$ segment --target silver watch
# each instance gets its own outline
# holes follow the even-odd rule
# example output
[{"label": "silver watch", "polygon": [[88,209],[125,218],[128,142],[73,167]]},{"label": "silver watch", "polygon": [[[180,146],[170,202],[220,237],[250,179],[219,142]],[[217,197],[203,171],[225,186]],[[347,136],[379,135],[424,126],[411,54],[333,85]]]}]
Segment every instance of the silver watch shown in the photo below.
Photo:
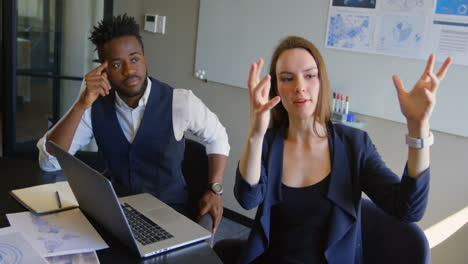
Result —
[{"label": "silver watch", "polygon": [[410,145],[408,146],[410,147],[419,149],[433,145],[434,141],[434,137],[432,132],[430,132],[429,137],[424,139],[408,137],[410,136],[406,135],[406,144]]},{"label": "silver watch", "polygon": [[212,191],[216,194],[217,194],[221,195],[223,192],[223,188],[221,183],[220,183],[214,182],[216,183],[210,183],[208,186],[211,191]]}]

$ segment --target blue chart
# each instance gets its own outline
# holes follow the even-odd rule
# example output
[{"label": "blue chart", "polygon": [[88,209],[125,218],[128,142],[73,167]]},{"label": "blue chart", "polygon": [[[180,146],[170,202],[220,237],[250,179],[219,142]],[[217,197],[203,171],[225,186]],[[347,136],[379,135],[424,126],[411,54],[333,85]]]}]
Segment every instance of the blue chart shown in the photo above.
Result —
[{"label": "blue chart", "polygon": [[10,228],[0,229],[0,264],[28,264],[32,263],[37,264],[43,264],[47,263],[31,246],[26,240],[22,234],[14,231]]},{"label": "blue chart", "polygon": [[376,49],[379,52],[387,54],[403,55],[410,57],[417,57],[420,53],[422,49],[422,43],[424,31],[424,21],[418,17],[387,16],[384,16],[381,22],[380,29],[381,33],[377,42]]},{"label": "blue chart", "polygon": [[437,3],[436,10],[436,14],[456,15],[461,16],[468,16],[468,0],[438,0]]},{"label": "blue chart", "polygon": [[36,249],[39,254],[45,257],[59,255],[78,253],[83,252],[88,252],[108,247],[83,214],[79,209],[73,209],[51,214],[42,215],[38,215],[27,212],[8,214],[7,217],[12,226],[16,230],[21,230],[22,234],[27,238],[32,247]]},{"label": "blue chart", "polygon": [[328,34],[327,41],[327,45],[328,47],[360,49],[365,49],[369,48],[370,44],[370,27],[369,16],[363,15],[346,14],[342,14],[338,13],[330,17]]},{"label": "blue chart", "polygon": [[36,226],[38,234],[37,240],[41,241],[45,250],[49,253],[53,253],[60,249],[66,241],[71,240],[75,238],[79,238],[79,236],[65,231],[66,229],[64,225],[56,224],[49,220],[53,220],[49,216],[45,217],[40,215],[30,214],[32,225]]},{"label": "blue chart", "polygon": [[[395,26],[393,29],[393,38],[400,43],[407,41],[413,30],[412,25],[404,21],[402,21],[395,25]],[[420,36],[417,36],[416,40],[417,42],[420,38]]]},{"label": "blue chart", "polygon": [[4,243],[0,243],[0,264],[20,264],[23,258],[23,254],[21,250],[15,246],[10,244]]}]

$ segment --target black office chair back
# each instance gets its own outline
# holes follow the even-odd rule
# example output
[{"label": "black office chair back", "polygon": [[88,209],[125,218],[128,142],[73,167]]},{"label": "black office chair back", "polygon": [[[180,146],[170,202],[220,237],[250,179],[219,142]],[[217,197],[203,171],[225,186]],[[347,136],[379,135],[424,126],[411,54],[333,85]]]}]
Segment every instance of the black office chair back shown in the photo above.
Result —
[{"label": "black office chair back", "polygon": [[92,168],[101,173],[105,174],[106,170],[106,165],[105,161],[100,152],[84,151],[78,151],[75,155],[76,157],[85,163]]},{"label": "black office chair back", "polygon": [[198,202],[203,194],[206,190],[208,180],[209,164],[208,157],[206,154],[206,149],[204,145],[200,143],[190,139],[185,139],[185,146],[184,159],[182,163],[182,172],[186,181],[188,190],[188,211],[190,218],[194,218],[198,213]]},{"label": "black office chair back", "polygon": [[424,233],[418,225],[414,223],[405,223],[390,215],[389,215],[379,208],[369,199],[362,199],[362,231],[363,255],[365,263],[405,263],[420,264],[430,263],[430,250],[428,241]]}]

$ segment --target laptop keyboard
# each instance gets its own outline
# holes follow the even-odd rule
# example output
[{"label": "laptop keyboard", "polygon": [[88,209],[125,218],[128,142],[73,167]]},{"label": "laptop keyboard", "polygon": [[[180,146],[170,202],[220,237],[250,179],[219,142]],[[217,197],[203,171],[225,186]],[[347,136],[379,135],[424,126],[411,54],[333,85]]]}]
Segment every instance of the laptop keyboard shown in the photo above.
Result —
[{"label": "laptop keyboard", "polygon": [[121,206],[130,225],[133,233],[137,241],[144,245],[150,244],[156,242],[174,237],[172,235],[158,225],[142,214],[126,203],[122,203]]}]

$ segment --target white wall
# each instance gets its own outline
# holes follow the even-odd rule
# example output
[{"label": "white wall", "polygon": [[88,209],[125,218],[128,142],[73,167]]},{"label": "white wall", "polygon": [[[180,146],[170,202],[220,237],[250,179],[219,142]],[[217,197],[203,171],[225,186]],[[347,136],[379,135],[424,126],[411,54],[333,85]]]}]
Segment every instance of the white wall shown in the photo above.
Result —
[{"label": "white wall", "polygon": [[[167,16],[167,26],[165,35],[142,32],[147,60],[149,74],[154,77],[175,87],[191,89],[196,95],[200,97],[211,110],[215,112],[228,131],[231,147],[231,151],[224,180],[225,193],[223,197],[224,206],[237,212],[253,218],[255,211],[244,211],[233,197],[233,190],[235,170],[242,151],[248,127],[249,107],[247,90],[217,83],[205,83],[195,79],[193,69],[195,62],[195,56],[198,20],[199,1],[187,0],[174,0],[170,1],[158,0],[129,1],[121,0],[114,0],[114,14],[126,13],[135,16],[142,29],[144,13],[152,13]],[[434,132],[435,144],[432,148],[431,178],[431,188],[429,196],[429,204],[424,219],[419,223],[423,229],[443,219],[468,205],[468,195],[465,189],[468,184],[468,173],[464,165],[468,160],[468,138],[450,135],[445,133]],[[383,158],[392,169],[399,175],[402,171],[407,158],[407,147],[404,142],[404,137],[407,127],[403,124],[367,116],[359,116],[368,124],[366,128]],[[246,80],[249,69],[245,68]],[[465,83],[459,80],[461,86]],[[389,77],[387,81],[391,80],[389,72]],[[346,80],[335,80],[339,82]]]},{"label": "white wall", "polygon": [[[62,31],[64,32],[62,40],[62,51],[61,74],[65,76],[77,76],[82,77],[93,68],[94,46],[88,39],[90,35],[90,31],[94,25],[103,18],[103,0],[98,1],[88,0],[82,0],[80,1],[64,1],[62,13],[63,15],[62,19],[63,21]],[[62,85],[61,106],[61,115],[66,113],[77,97],[81,82],[77,81],[63,81]],[[85,17],[88,19],[81,19]]]}]

